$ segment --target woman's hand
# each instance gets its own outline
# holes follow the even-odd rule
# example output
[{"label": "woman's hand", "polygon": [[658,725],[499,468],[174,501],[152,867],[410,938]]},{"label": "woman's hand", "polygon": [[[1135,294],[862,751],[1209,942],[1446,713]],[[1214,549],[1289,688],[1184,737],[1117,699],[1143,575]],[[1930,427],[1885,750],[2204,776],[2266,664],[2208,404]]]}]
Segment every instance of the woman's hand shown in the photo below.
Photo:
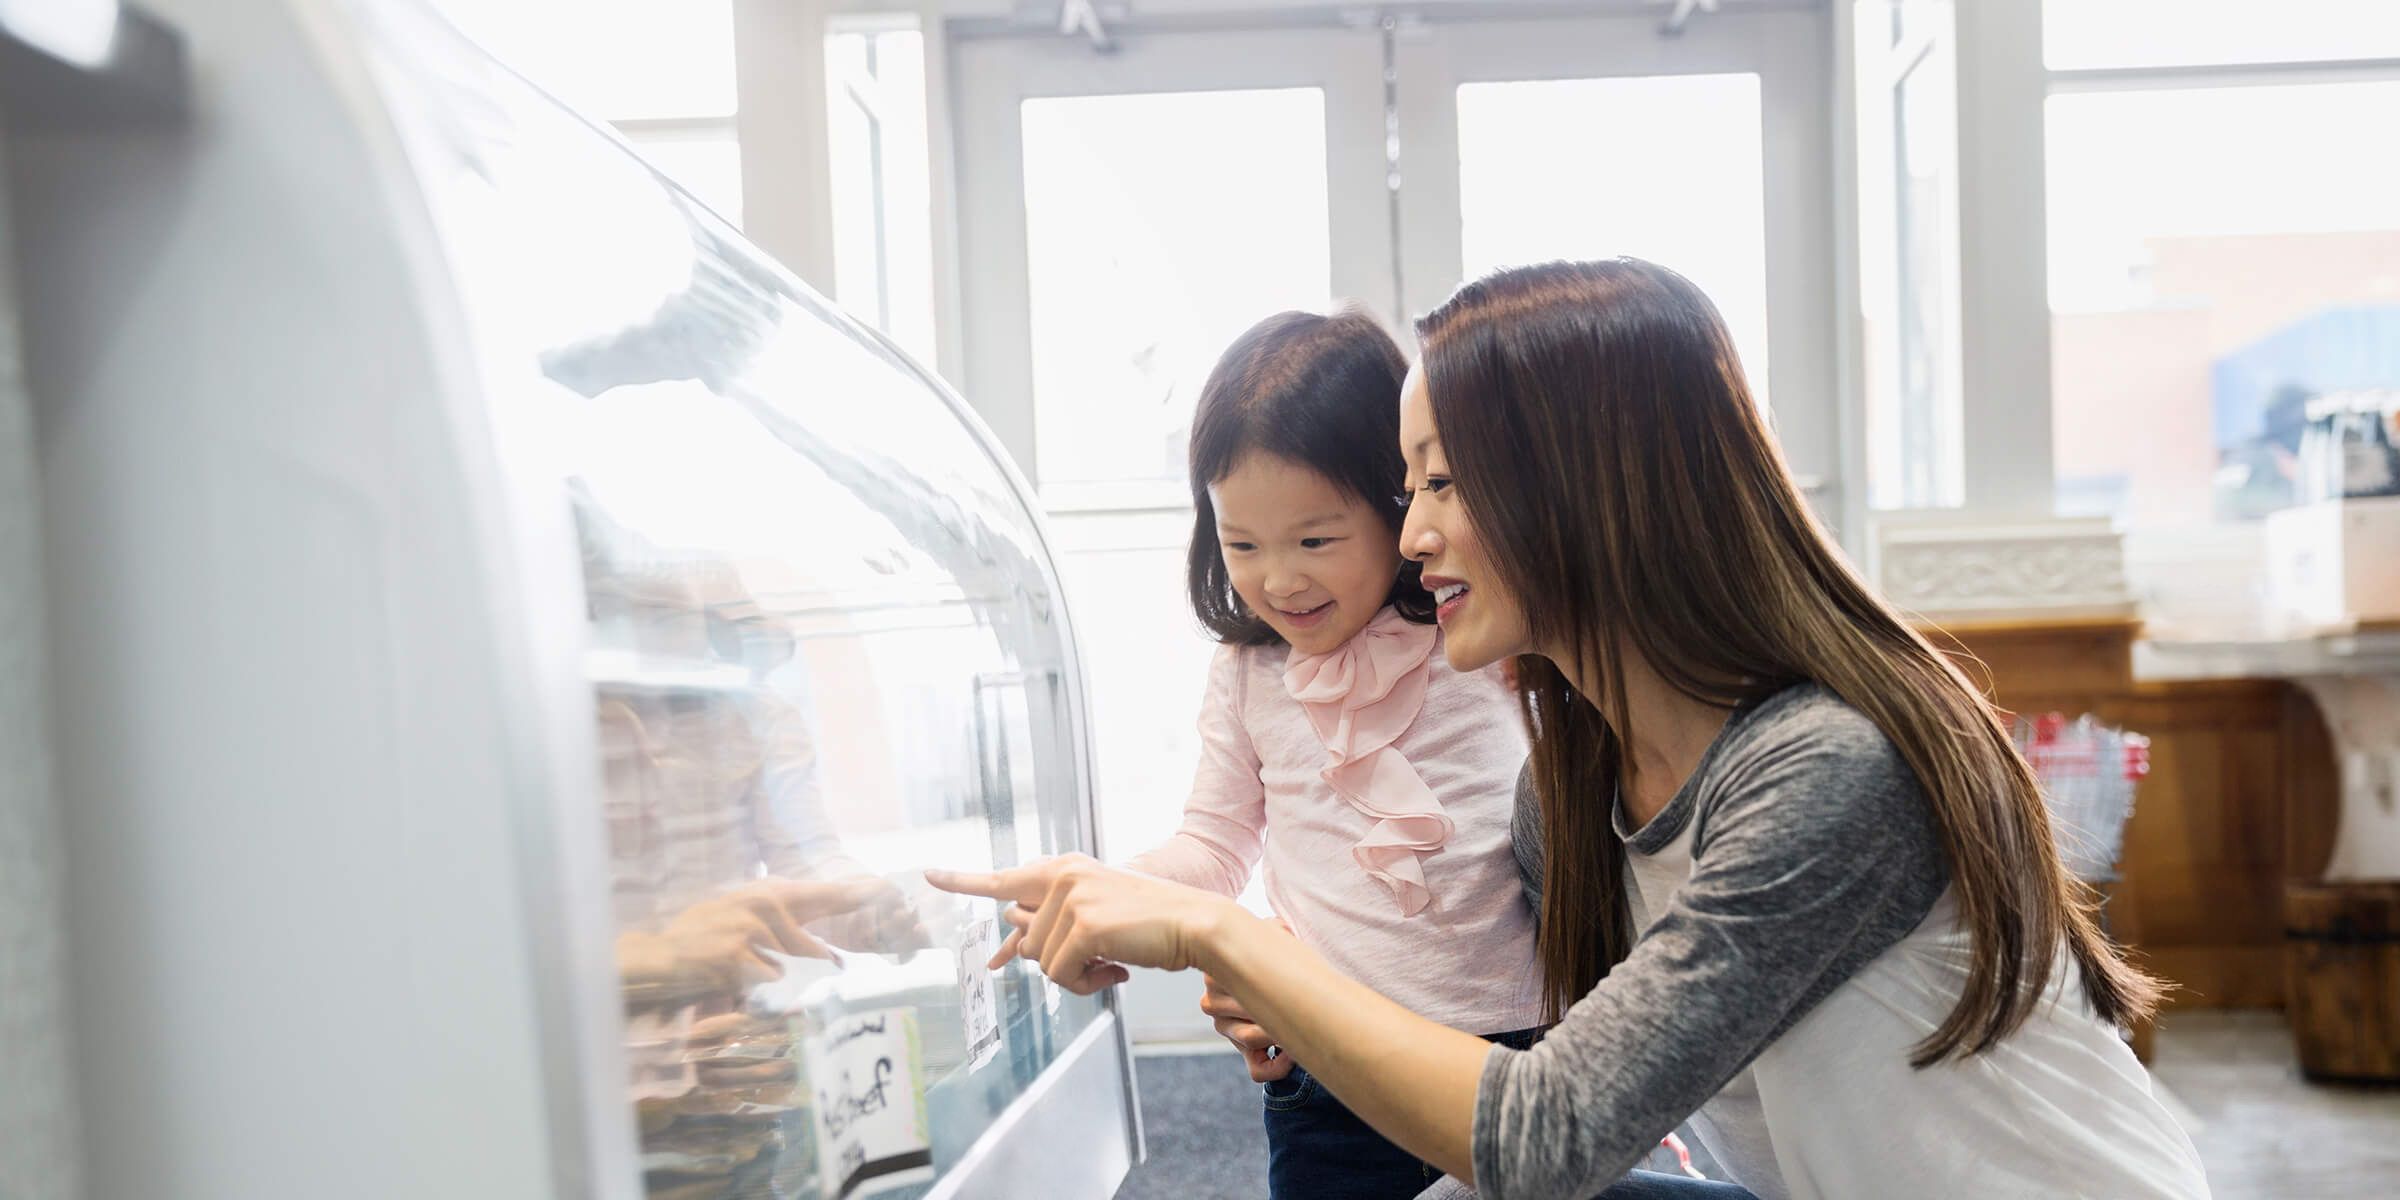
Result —
[{"label": "woman's hand", "polygon": [[1492,1047],[1481,1039],[1419,1017],[1341,973],[1301,943],[1218,895],[1115,869],[1078,856],[985,875],[928,872],[928,881],[943,890],[1015,902],[1007,917],[1017,930],[993,961],[1019,955],[1038,961],[1050,979],[1083,995],[1127,978],[1123,964],[1174,969],[1197,968],[1223,980],[1243,1009],[1274,1030],[1281,1045],[1363,1120],[1411,1153],[1465,1180],[1473,1177],[1472,1143],[1477,1092]]},{"label": "woman's hand", "polygon": [[996,873],[927,872],[928,883],[943,890],[1013,902],[1003,916],[1016,928],[987,965],[996,968],[1018,955],[1038,963],[1046,976],[1066,989],[1085,996],[1128,979],[1127,965],[1179,970],[1195,967],[1208,938],[1229,918],[1248,915],[1222,896],[1108,867],[1085,856],[1071,854]]}]

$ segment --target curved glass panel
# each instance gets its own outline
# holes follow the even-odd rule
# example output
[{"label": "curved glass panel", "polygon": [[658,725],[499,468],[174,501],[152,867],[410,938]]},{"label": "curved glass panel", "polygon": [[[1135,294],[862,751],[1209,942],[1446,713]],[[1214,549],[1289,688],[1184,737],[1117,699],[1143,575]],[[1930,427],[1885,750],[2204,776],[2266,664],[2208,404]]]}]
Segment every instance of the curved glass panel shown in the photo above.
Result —
[{"label": "curved glass panel", "polygon": [[1063,995],[1025,964],[985,973],[994,909],[928,891],[923,867],[1004,865],[1093,845],[1086,821],[1069,637],[1036,522],[981,431],[925,373],[788,281],[759,252],[615,142],[499,68],[414,4],[364,5],[374,70],[430,204],[512,469],[554,479],[580,537],[600,786],[591,808],[607,824],[628,1078],[651,1197],[802,1197],[921,1192],[953,1165],[1101,1010],[1098,1000]]}]

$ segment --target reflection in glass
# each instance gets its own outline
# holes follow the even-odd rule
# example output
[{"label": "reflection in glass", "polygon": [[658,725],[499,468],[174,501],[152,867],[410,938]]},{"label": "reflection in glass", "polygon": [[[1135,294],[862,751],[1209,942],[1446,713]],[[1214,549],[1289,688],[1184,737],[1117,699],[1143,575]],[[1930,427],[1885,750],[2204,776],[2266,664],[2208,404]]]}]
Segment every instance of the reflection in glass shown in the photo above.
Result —
[{"label": "reflection in glass", "polygon": [[729,125],[723,128],[681,132],[633,131],[627,135],[641,156],[729,223],[739,227],[743,218],[743,186],[739,144],[733,128]]}]

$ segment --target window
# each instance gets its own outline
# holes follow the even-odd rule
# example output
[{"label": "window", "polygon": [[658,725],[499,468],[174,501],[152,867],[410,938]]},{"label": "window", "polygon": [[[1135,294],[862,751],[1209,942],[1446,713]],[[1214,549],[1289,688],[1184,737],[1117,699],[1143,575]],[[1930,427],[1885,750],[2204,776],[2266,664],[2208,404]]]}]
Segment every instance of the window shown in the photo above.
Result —
[{"label": "window", "polygon": [[740,225],[742,184],[735,119],[737,109],[731,0],[433,0],[438,10],[496,57],[563,102],[587,116],[613,124],[651,164],[728,221]]},{"label": "window", "polygon": [[2269,513],[2313,500],[2400,490],[2400,163],[2383,146],[2400,123],[2400,72],[2387,60],[2348,57],[2400,52],[2400,7],[2372,0],[2047,4],[2046,215],[2052,351],[2052,433],[2056,507],[2062,514],[2108,515],[2124,530],[2128,572],[2155,638],[2254,636],[2268,604],[2260,592]]},{"label": "window", "polygon": [[1954,12],[1948,2],[1861,0],[1857,44],[1861,298],[1865,352],[1864,403],[1868,507],[1878,510],[1956,507],[1964,502],[1966,486],[1958,186],[1957,57]]},{"label": "window", "polygon": [[835,296],[856,318],[877,329],[924,364],[935,362],[930,159],[923,36],[912,27],[835,32],[826,39],[828,136],[832,178]]},{"label": "window", "polygon": [[1044,494],[1055,502],[1095,484],[1164,483],[1167,497],[1184,495],[1185,444],[1197,394],[1216,357],[1243,329],[1279,309],[1322,309],[1331,302],[1324,101],[1316,88],[1041,97],[1022,103],[1023,168],[1037,455]]},{"label": "window", "polygon": [[1955,507],[1964,501],[1963,411],[1957,169],[1956,71],[1951,37],[1928,43],[1894,88],[1892,129],[1896,226],[1896,400],[1880,433],[1896,493],[1870,500],[1878,507]]},{"label": "window", "polygon": [[[1743,366],[1761,404],[1767,402],[1767,300],[1760,78],[1746,73],[1475,83],[1457,88],[1461,244],[1464,280],[1504,267],[1552,260],[1634,256],[1672,266],[1692,280],[1719,306],[1734,336]],[[1554,132],[1562,127],[1579,131],[1573,153],[1562,153]]]},{"label": "window", "polygon": [[2049,273],[2052,309],[2055,468],[2061,512],[2114,515],[2132,526],[2163,527],[2246,521],[2303,500],[2341,494],[2324,460],[2305,451],[2312,410],[2361,393],[2400,393],[2400,159],[2382,150],[2376,131],[2400,128],[2400,80],[2393,81],[2058,92],[2048,102]]},{"label": "window", "polygon": [[2051,69],[2129,68],[2270,62],[2304,62],[2400,56],[2400,5],[2381,0],[2046,0],[2043,13],[2045,61]]}]

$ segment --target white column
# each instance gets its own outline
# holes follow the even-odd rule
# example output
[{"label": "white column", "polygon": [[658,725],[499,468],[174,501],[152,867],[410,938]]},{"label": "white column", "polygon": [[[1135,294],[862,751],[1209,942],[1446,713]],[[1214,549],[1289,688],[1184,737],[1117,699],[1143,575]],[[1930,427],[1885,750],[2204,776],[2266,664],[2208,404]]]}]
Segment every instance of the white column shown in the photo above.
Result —
[{"label": "white column", "polygon": [[2042,55],[2041,4],[2033,0],[1959,0],[1956,6],[1958,176],[1966,509],[2015,516],[2048,516],[2053,504],[2050,326],[2046,279],[2045,104],[2047,81]]},{"label": "white column", "polygon": [[829,0],[732,0],[737,82],[737,126],[743,178],[744,233],[820,293],[833,295],[834,265],[825,40]]},{"label": "white column", "polygon": [[0,1089],[0,1195],[16,1200],[71,1200],[81,1194],[76,1097],[65,1059],[68,1038],[60,869],[63,851],[50,765],[39,483],[31,404],[21,369],[7,210],[5,133],[0,133],[0,1055],[7,1056],[7,1082]]}]

